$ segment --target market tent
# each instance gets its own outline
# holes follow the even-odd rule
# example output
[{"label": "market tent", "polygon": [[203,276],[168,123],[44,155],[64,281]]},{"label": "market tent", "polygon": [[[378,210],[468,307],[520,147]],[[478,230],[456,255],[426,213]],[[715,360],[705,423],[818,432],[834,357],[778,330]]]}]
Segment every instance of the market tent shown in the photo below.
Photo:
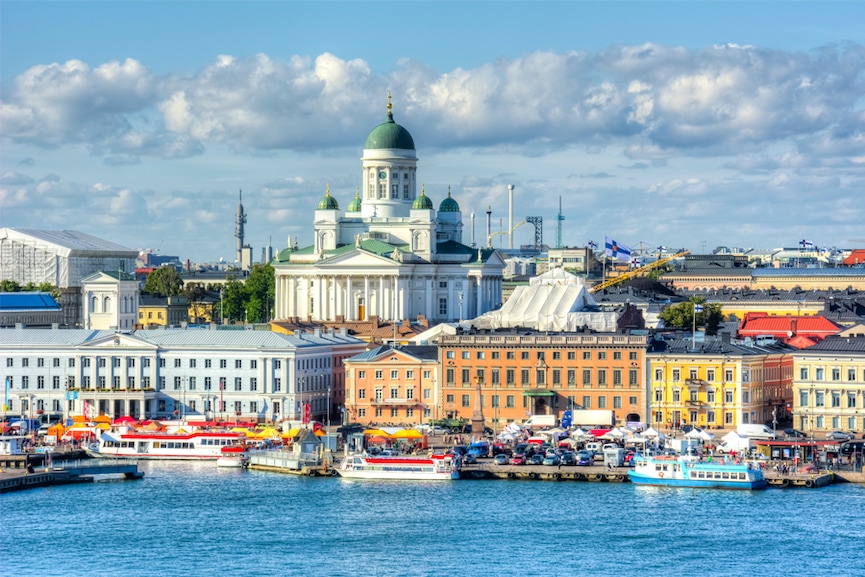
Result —
[{"label": "market tent", "polygon": [[665,439],[666,435],[658,431],[652,427],[650,427],[643,432],[644,436],[651,438]]},{"label": "market tent", "polygon": [[607,432],[600,437],[601,439],[610,440],[622,440],[626,435],[617,429],[612,429]]},{"label": "market tent", "polygon": [[420,439],[424,436],[418,431],[413,429],[405,429],[397,431],[393,434],[393,438],[398,439]]},{"label": "market tent", "polygon": [[257,439],[274,438],[279,436],[279,432],[275,428],[271,427],[266,427],[266,428],[250,432],[249,436]]},{"label": "market tent", "polygon": [[686,438],[691,439],[700,439],[701,437],[701,431],[697,429],[693,429],[686,433],[685,436]]},{"label": "market tent", "polygon": [[99,415],[93,419],[93,422],[97,423],[101,423],[110,424],[111,422],[111,418],[106,415],[102,414],[103,415]]},{"label": "market tent", "polygon": [[282,435],[283,438],[292,438],[297,436],[300,432],[300,428],[292,428]]},{"label": "market tent", "polygon": [[382,436],[371,436],[368,441],[372,444],[386,444],[390,442],[391,441],[387,438]]},{"label": "market tent", "polygon": [[713,434],[706,431],[701,431],[700,434],[700,439],[707,441],[714,439],[714,435]]},{"label": "market tent", "polygon": [[391,435],[384,430],[380,429],[368,429],[364,431],[364,435],[371,436],[388,437]]},{"label": "market tent", "polygon": [[133,424],[138,423],[136,419],[130,416],[121,416],[114,420],[114,424]]}]

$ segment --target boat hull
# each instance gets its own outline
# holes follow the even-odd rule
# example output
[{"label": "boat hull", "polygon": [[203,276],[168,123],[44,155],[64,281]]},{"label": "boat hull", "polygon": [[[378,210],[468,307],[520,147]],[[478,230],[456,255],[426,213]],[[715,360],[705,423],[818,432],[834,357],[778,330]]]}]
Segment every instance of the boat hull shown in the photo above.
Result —
[{"label": "boat hull", "polygon": [[459,470],[452,466],[451,462],[440,459],[406,458],[368,458],[360,455],[347,456],[336,470],[341,477],[351,479],[408,480],[435,481],[446,481],[459,479]]},{"label": "boat hull", "polygon": [[766,489],[767,485],[766,480],[744,481],[728,481],[712,479],[701,480],[699,479],[660,479],[638,474],[630,471],[629,476],[632,483],[638,485],[669,487],[699,488],[714,489],[757,490]]}]

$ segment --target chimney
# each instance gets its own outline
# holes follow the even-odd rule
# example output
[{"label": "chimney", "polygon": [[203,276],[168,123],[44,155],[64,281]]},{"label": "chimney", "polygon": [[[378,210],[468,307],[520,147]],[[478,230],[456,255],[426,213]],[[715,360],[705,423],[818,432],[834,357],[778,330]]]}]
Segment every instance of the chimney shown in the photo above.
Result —
[{"label": "chimney", "polygon": [[791,337],[796,336],[797,332],[797,320],[799,319],[793,318],[792,317],[790,324],[790,329]]},{"label": "chimney", "polygon": [[417,321],[419,325],[423,327],[428,328],[429,324],[427,319],[425,315],[421,314],[417,316]]},{"label": "chimney", "polygon": [[720,335],[722,343],[727,345],[731,344],[731,333],[728,331],[722,331]]}]

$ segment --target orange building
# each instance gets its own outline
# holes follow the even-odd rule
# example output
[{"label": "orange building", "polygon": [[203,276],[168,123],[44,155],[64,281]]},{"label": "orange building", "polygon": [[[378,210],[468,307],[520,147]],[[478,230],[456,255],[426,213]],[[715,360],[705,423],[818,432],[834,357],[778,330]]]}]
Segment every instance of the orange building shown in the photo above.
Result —
[{"label": "orange building", "polygon": [[346,420],[364,425],[389,426],[411,426],[424,423],[436,417],[435,406],[438,359],[438,352],[435,346],[380,346],[343,360],[346,374],[346,386],[345,407],[348,414]]},{"label": "orange building", "polygon": [[632,421],[647,422],[649,414],[645,375],[646,335],[610,333],[549,333],[525,332],[495,332],[466,335],[441,335],[439,345],[442,377],[439,415],[443,417],[471,419],[476,409],[476,388],[480,384],[482,409],[486,420],[498,432],[510,421],[522,422],[531,414],[555,414],[558,420],[566,409],[606,409],[614,412],[617,425]]}]

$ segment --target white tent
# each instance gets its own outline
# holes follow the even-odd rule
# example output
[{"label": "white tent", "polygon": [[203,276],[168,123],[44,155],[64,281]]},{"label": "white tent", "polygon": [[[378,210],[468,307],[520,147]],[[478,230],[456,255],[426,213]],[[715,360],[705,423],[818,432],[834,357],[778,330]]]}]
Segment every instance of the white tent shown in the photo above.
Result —
[{"label": "white tent", "polygon": [[601,439],[610,440],[619,440],[624,438],[626,435],[617,429],[613,429],[608,432],[600,437]]},{"label": "white tent", "polygon": [[652,427],[651,427],[644,431],[643,435],[647,437],[661,439],[665,439],[666,435],[658,431]]},{"label": "white tent", "polygon": [[685,434],[685,438],[692,439],[701,439],[701,433],[703,432],[697,429],[692,429],[687,433]]},{"label": "white tent", "polygon": [[713,434],[706,431],[702,431],[700,432],[700,436],[699,438],[705,441],[709,441],[715,438]]}]

